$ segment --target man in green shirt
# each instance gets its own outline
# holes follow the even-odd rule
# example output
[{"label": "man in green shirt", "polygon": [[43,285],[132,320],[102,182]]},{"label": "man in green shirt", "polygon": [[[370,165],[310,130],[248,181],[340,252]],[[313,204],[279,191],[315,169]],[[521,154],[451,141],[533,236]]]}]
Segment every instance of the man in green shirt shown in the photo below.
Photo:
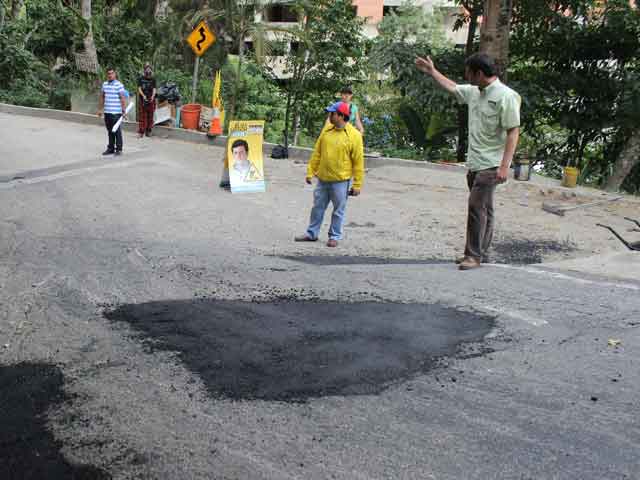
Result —
[{"label": "man in green shirt", "polygon": [[465,61],[465,75],[471,85],[459,85],[445,76],[436,69],[430,57],[425,58],[417,57],[415,63],[419,70],[432,77],[440,87],[456,96],[459,102],[469,106],[469,127],[467,164],[468,168],[467,181],[470,192],[468,204],[467,233],[464,257],[458,260],[459,268],[463,270],[477,268],[486,257],[491,243],[494,227],[494,194],[496,185],[506,181],[519,137],[521,98],[517,93],[502,83],[498,78],[493,60],[485,54],[474,54]]}]

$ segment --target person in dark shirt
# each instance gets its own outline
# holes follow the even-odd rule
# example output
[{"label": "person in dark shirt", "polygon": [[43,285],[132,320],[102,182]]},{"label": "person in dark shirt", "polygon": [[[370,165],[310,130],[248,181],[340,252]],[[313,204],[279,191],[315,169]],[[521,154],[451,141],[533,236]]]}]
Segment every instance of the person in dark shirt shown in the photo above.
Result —
[{"label": "person in dark shirt", "polygon": [[139,77],[138,83],[139,121],[139,138],[144,135],[151,136],[154,121],[154,117],[156,93],[156,83],[150,63],[145,63],[143,75]]}]

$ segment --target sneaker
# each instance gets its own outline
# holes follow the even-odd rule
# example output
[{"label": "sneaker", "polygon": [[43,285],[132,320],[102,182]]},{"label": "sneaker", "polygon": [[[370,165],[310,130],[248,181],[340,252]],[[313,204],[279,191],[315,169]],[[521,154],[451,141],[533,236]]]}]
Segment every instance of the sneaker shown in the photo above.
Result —
[{"label": "sneaker", "polygon": [[144,135],[144,133],[143,132],[139,132],[138,134],[138,138],[142,138]]},{"label": "sneaker", "polygon": [[152,137],[152,133],[150,130],[146,132],[146,136],[148,137]]},{"label": "sneaker", "polygon": [[115,151],[111,150],[108,149],[103,152],[102,153],[103,156],[109,155],[113,155]]},{"label": "sneaker", "polygon": [[329,239],[327,242],[327,247],[337,247],[338,245],[338,241],[334,239]]},{"label": "sneaker", "polygon": [[299,242],[314,242],[318,240],[316,239],[315,239],[305,234],[306,235],[302,235],[294,237],[294,241]]},{"label": "sneaker", "polygon": [[458,268],[461,270],[469,270],[477,268],[481,266],[481,265],[480,261],[474,258],[470,257],[467,257],[460,263]]},{"label": "sneaker", "polygon": [[114,154],[116,156],[120,156],[122,155],[122,151],[115,151]]}]

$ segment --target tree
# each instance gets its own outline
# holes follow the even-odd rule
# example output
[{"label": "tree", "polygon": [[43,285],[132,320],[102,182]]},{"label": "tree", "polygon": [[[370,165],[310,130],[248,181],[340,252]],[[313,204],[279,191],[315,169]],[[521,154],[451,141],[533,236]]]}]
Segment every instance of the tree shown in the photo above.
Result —
[{"label": "tree", "polygon": [[261,20],[266,11],[277,2],[261,0],[246,0],[241,2],[226,0],[215,2],[213,7],[199,9],[192,17],[191,22],[194,26],[201,19],[209,19],[217,23],[218,29],[217,35],[219,39],[229,38],[230,44],[228,52],[237,51],[238,60],[233,90],[227,111],[229,120],[234,119],[242,80],[242,71],[246,53],[245,44],[247,40],[251,41],[254,47],[254,58],[260,64],[272,48],[273,39],[269,37],[274,33],[279,32],[290,34],[289,29],[271,26]]},{"label": "tree", "polygon": [[20,13],[24,4],[24,0],[12,0],[11,15],[12,20],[17,20]]},{"label": "tree", "polygon": [[297,0],[289,4],[298,14],[298,25],[289,32],[298,40],[296,48],[289,49],[285,57],[285,74],[290,77],[283,84],[287,97],[285,116],[286,121],[284,134],[286,144],[296,133],[299,118],[305,123],[312,118],[318,118],[319,103],[333,96],[343,84],[360,81],[363,77],[365,58],[365,42],[362,35],[363,19],[356,16],[351,0]]},{"label": "tree", "polygon": [[87,25],[87,32],[83,40],[85,60],[85,70],[94,73],[98,73],[99,69],[99,64],[97,56],[97,52],[93,36],[92,19],[92,0],[81,0],[81,14]]},{"label": "tree", "polygon": [[606,181],[605,189],[609,191],[619,191],[624,181],[638,163],[640,163],[640,129],[635,129],[630,135],[626,142],[622,151],[616,160],[613,167],[613,172]]},{"label": "tree", "polygon": [[[637,165],[636,144],[633,138],[638,136],[640,124],[640,93],[639,89],[640,68],[638,53],[640,49],[640,12],[625,0],[610,0],[604,5],[596,0],[569,0],[551,5],[532,0],[522,0],[515,12],[512,51],[513,63],[512,76],[527,105],[523,110],[523,119],[528,135],[542,140],[544,132],[550,129],[564,133],[559,136],[552,155],[545,160],[549,164],[570,164],[581,168],[581,180],[598,184],[606,184],[608,189],[618,189],[630,171]],[[549,145],[538,145],[537,151],[549,150]]]},{"label": "tree", "polygon": [[483,11],[483,19],[481,29],[479,51],[487,54],[495,60],[499,75],[505,77],[509,59],[509,43],[510,27],[513,8],[513,0],[485,0]]},{"label": "tree", "polygon": [[433,82],[426,80],[424,74],[417,70],[414,63],[416,55],[423,56],[430,55],[441,71],[451,78],[461,79],[463,67],[463,52],[456,50],[447,40],[442,25],[442,15],[428,13],[419,5],[405,5],[392,14],[385,17],[379,26],[379,35],[375,40],[371,55],[373,65],[376,70],[391,75],[394,86],[404,99],[399,106],[399,113],[411,136],[405,141],[414,145],[420,151],[429,155],[437,154],[439,148],[446,144],[445,134],[449,135],[456,129],[453,119],[458,111],[452,96],[438,87]]},{"label": "tree", "polygon": [[[463,0],[459,2],[464,11],[459,15],[454,25],[454,31],[467,26],[467,36],[465,48],[465,56],[468,57],[475,52],[476,43],[475,42],[479,18],[482,16],[484,5],[484,0]],[[456,153],[458,163],[466,161],[466,155],[468,147],[468,105],[458,105],[458,141]]]}]

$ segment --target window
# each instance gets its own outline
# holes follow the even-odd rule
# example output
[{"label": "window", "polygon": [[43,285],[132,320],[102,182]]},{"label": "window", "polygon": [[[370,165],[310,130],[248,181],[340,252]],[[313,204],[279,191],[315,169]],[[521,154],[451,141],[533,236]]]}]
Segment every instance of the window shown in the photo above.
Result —
[{"label": "window", "polygon": [[266,12],[266,21],[271,22],[297,22],[298,20],[296,12],[288,5],[275,5],[268,8]]},{"label": "window", "polygon": [[386,16],[392,13],[397,13],[399,7],[397,6],[383,6],[383,16]]}]

